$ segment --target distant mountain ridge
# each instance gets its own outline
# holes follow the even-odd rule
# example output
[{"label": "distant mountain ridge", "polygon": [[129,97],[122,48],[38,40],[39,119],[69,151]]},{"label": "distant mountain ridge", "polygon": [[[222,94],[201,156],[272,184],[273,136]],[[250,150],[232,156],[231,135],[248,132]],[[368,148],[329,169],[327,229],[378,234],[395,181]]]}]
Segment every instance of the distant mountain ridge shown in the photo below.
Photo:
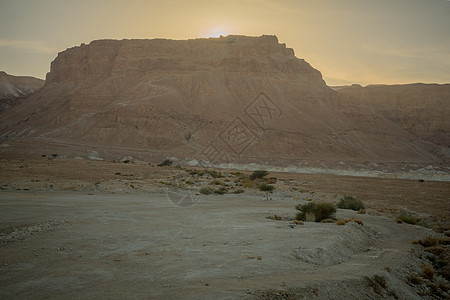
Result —
[{"label": "distant mountain ridge", "polygon": [[38,90],[44,86],[45,82],[44,80],[36,78],[29,76],[16,76],[10,75],[3,71],[0,71],[0,112],[9,109],[14,103],[14,99],[25,96],[34,92]]},{"label": "distant mountain ridge", "polygon": [[319,72],[302,59],[295,57],[293,50],[280,43],[275,36],[248,37],[244,36],[228,36],[219,38],[184,40],[101,40],[71,48],[59,53],[47,75],[45,86],[5,114],[0,126],[0,137],[4,144],[15,145],[24,151],[33,152],[36,144],[58,150],[68,156],[75,156],[114,159],[131,156],[139,160],[156,161],[169,157],[194,164],[268,164],[278,166],[364,167],[377,168],[388,165],[405,168],[419,168],[430,165],[448,167],[449,134],[448,113],[450,90],[448,85],[425,85],[365,87],[353,86],[335,91],[326,85]]}]

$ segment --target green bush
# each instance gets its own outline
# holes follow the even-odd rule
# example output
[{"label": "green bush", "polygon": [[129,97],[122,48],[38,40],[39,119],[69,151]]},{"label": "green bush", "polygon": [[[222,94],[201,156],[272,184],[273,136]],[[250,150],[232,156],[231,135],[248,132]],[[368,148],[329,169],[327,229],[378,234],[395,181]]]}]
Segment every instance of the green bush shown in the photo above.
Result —
[{"label": "green bush", "polygon": [[312,202],[302,205],[296,205],[296,209],[300,211],[296,217],[297,220],[308,221],[312,221],[319,222],[325,219],[334,219],[334,215],[336,211],[336,207],[332,203],[322,202]]},{"label": "green bush", "polygon": [[412,214],[408,212],[403,212],[396,218],[397,222],[401,221],[409,224],[422,226],[424,227],[428,227],[428,225],[419,217]]},{"label": "green bush", "polygon": [[268,175],[269,174],[268,171],[262,170],[256,170],[250,175],[249,179],[250,178],[251,180],[260,179]]},{"label": "green bush", "polygon": [[264,191],[266,194],[266,198],[269,199],[268,194],[269,193],[270,193],[274,190],[274,186],[270,185],[266,183],[263,183],[259,185],[259,189],[260,191]]},{"label": "green bush", "polygon": [[357,199],[352,196],[343,196],[345,197],[341,198],[337,204],[337,207],[341,209],[350,209],[355,211],[359,211],[364,209],[365,208],[363,203],[362,202],[362,201]]},{"label": "green bush", "polygon": [[258,188],[259,188],[260,191],[268,192],[272,192],[274,190],[274,186],[264,183],[260,184]]}]

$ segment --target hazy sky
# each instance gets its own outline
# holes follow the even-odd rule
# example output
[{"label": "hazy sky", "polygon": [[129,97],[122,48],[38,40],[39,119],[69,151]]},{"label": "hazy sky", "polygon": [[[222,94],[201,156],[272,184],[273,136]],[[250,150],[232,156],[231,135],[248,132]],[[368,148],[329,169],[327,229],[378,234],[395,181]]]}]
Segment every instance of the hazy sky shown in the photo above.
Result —
[{"label": "hazy sky", "polygon": [[314,67],[321,71],[328,85],[355,83],[365,84],[378,83],[400,83],[425,82],[450,83],[450,0],[444,0],[229,0],[225,1],[181,0],[29,0],[0,0],[0,69],[14,75],[29,75],[44,78],[52,61],[59,51],[97,39],[148,38],[160,38],[183,39],[233,34],[256,36],[267,34],[277,35],[280,42],[294,49],[296,56],[305,59]]}]

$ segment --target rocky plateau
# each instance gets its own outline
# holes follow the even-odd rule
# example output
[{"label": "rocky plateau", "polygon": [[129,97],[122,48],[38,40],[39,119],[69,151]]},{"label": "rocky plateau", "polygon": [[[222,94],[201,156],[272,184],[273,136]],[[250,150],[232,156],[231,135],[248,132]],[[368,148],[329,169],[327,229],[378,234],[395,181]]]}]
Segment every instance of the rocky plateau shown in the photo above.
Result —
[{"label": "rocky plateau", "polygon": [[254,37],[230,35],[218,38],[183,40],[154,39],[148,40],[98,40],[62,51],[52,63],[43,88],[26,97],[8,111],[1,114],[0,132],[1,150],[4,155],[11,152],[38,155],[45,151],[51,151],[69,158],[74,157],[119,160],[125,157],[145,161],[156,162],[169,158],[191,165],[240,166],[275,166],[281,168],[306,169],[379,170],[383,172],[429,170],[448,174],[450,158],[450,85],[429,84],[353,86],[335,90],[327,86],[320,73],[304,60],[296,57],[293,50],[280,43],[275,36]]}]

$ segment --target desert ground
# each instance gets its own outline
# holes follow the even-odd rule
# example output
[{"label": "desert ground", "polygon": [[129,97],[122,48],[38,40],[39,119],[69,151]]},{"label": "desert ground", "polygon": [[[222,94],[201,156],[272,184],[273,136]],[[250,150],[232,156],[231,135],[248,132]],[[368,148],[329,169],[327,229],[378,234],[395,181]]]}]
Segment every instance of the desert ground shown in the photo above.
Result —
[{"label": "desert ground", "polygon": [[[449,228],[450,182],[387,179],[316,174],[269,173],[274,189],[268,200],[263,192],[242,184],[235,170],[206,170],[173,165],[160,167],[147,163],[65,159],[50,154],[43,156],[3,157],[0,162],[0,299],[56,299],[67,298],[150,299],[325,299],[425,299],[448,298],[448,283],[438,271],[430,278],[423,274],[423,267],[432,263],[420,242],[431,236],[444,240]],[[307,222],[296,225],[291,221],[296,215],[295,205],[316,201],[336,202],[344,195],[352,195],[366,204],[366,213],[343,209],[337,209],[336,219],[358,220],[344,224]],[[411,212],[427,221],[428,227],[395,222],[400,212]],[[201,186],[223,185],[229,192],[223,195],[198,193]],[[448,254],[448,244],[441,248]]]}]

